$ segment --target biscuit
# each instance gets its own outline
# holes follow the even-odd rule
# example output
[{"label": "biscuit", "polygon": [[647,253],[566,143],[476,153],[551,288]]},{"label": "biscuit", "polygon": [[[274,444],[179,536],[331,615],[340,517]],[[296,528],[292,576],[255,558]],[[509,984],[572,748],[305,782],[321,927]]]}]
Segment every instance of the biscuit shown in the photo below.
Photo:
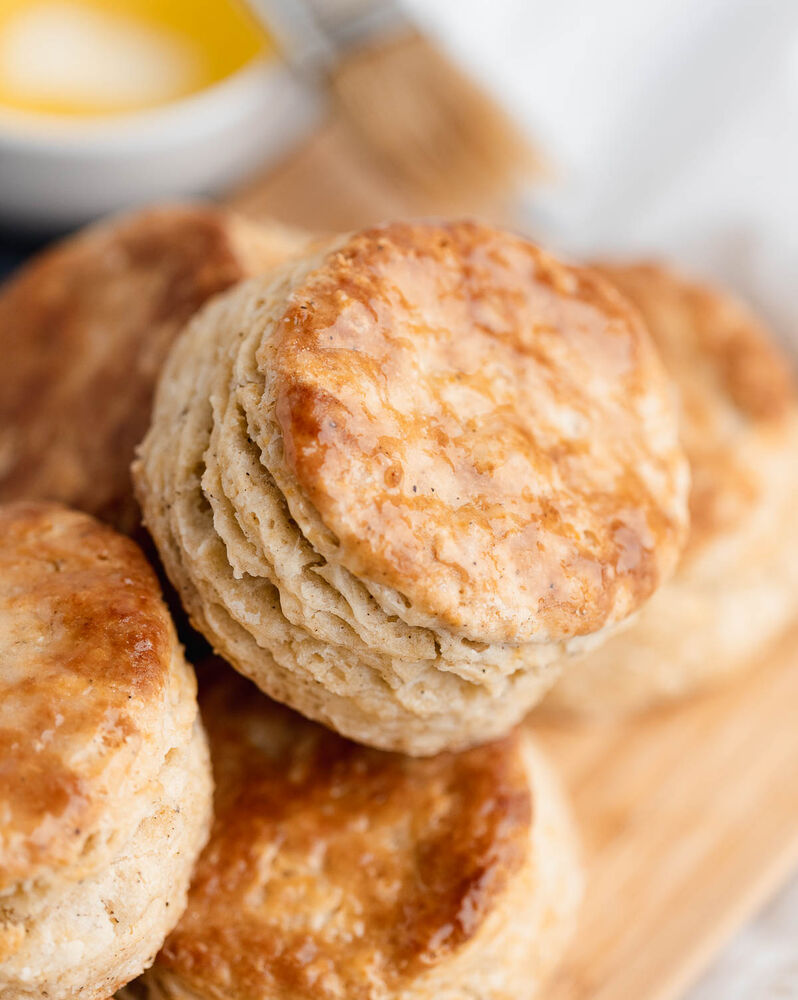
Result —
[{"label": "biscuit", "polygon": [[258,227],[222,210],[204,205],[166,207],[141,211],[93,226],[31,260],[0,291],[0,501],[33,498],[57,500],[87,511],[129,533],[140,523],[128,472],[134,448],[147,429],[156,378],[173,338],[193,313],[213,295],[281,260],[306,240],[299,233],[276,226]]},{"label": "biscuit", "polygon": [[186,912],[150,969],[133,987],[133,996],[168,1000],[304,1000],[479,997],[484,1000],[532,995],[560,955],[571,932],[583,882],[571,822],[556,779],[529,737],[517,731],[499,742],[463,752],[421,760],[374,750],[352,743],[261,696],[249,683],[224,667],[201,697],[216,782],[214,827],[198,864]]},{"label": "biscuit", "polygon": [[550,685],[564,655],[601,639],[652,593],[675,565],[685,532],[687,478],[669,386],[643,325],[618,294],[590,271],[566,266],[519,238],[473,223],[445,225],[395,224],[347,237],[223,295],[196,316],[170,354],[157,393],[152,425],[133,468],[144,518],[193,623],[225,658],[273,697],[361,743],[420,755],[467,746],[506,734]]},{"label": "biscuit", "polygon": [[0,507],[0,642],[4,669],[0,673],[0,995],[5,1000],[100,1000],[140,973],[149,963],[182,912],[192,868],[209,832],[212,787],[207,748],[197,709],[195,674],[185,662],[154,574],[134,543],[84,514],[47,502],[21,502]]},{"label": "biscuit", "polygon": [[793,619],[798,611],[798,532],[795,497],[798,492],[798,393],[790,364],[759,320],[733,299],[654,265],[605,266],[602,271],[641,311],[681,396],[681,438],[691,466],[690,534],[678,571],[641,611],[634,623],[595,652],[571,664],[545,703],[552,709],[614,714],[647,706],[710,684],[742,668]]}]

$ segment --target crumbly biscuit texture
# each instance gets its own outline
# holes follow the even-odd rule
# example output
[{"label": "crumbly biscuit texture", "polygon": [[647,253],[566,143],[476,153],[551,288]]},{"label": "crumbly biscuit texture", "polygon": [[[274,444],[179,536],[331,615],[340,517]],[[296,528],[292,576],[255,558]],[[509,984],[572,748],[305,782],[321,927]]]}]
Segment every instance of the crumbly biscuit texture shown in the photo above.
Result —
[{"label": "crumbly biscuit texture", "polygon": [[3,922],[0,949],[0,990],[5,1000],[101,1000],[149,967],[161,945],[185,909],[189,885],[197,858],[208,836],[211,809],[210,765],[204,732],[197,719],[186,742],[174,748],[159,774],[149,811],[145,813],[131,836],[124,841],[106,866],[77,881],[66,881],[44,893],[25,889],[0,898],[0,916]]},{"label": "crumbly biscuit texture", "polygon": [[193,863],[208,831],[211,786],[206,746],[197,711],[195,678],[181,651],[155,575],[136,545],[89,516],[50,503],[30,501],[0,506],[0,641],[4,666],[0,680],[0,994],[7,1000],[101,998],[143,969],[180,913]]}]

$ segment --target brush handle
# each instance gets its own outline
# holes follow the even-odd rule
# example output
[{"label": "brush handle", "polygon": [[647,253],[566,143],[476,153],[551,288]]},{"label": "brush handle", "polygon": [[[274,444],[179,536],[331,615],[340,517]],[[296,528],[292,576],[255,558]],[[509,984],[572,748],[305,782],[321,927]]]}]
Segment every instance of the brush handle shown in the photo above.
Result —
[{"label": "brush handle", "polygon": [[313,12],[325,35],[332,40],[339,52],[391,34],[407,27],[408,21],[399,3],[394,0],[305,0],[306,4]]},{"label": "brush handle", "polygon": [[347,51],[406,30],[410,24],[396,0],[247,0],[252,12],[274,35],[286,59],[303,75],[317,80],[331,71]]}]

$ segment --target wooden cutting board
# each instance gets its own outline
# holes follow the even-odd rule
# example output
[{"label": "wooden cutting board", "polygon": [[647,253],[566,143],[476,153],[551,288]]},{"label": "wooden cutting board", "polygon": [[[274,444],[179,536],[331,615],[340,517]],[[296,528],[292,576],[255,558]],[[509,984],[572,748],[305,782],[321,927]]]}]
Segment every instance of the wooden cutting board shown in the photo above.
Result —
[{"label": "wooden cutting board", "polygon": [[530,723],[559,768],[569,788],[583,841],[588,884],[580,928],[564,964],[545,1000],[677,1000],[729,937],[798,866],[798,627],[781,640],[747,675],[723,690],[623,724],[559,724],[532,719]]},{"label": "wooden cutting board", "polygon": [[[570,790],[583,840],[588,885],[581,925],[564,965],[545,995],[545,1000],[677,1000],[730,936],[798,865],[798,626],[748,676],[722,691],[622,724],[557,724],[532,717],[531,724],[560,770]],[[269,217],[315,230],[345,230],[392,217],[427,214],[427,208],[407,200],[352,141],[344,123],[332,121],[299,152],[231,197],[229,202],[253,217]],[[507,217],[499,206],[462,206],[465,213],[499,220]]]}]

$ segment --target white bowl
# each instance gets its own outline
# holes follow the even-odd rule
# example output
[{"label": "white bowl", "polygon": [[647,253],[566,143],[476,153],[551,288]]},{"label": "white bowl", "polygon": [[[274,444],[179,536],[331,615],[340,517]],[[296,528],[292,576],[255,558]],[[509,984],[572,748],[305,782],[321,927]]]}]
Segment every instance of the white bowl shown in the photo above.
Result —
[{"label": "white bowl", "polygon": [[280,155],[314,124],[319,112],[319,99],[301,86],[281,64],[271,59],[256,60],[222,81],[191,96],[153,109],[95,119],[77,119],[8,112],[0,113],[0,224],[33,231],[69,229],[110,211],[176,196],[214,193],[244,176],[248,171]]}]

